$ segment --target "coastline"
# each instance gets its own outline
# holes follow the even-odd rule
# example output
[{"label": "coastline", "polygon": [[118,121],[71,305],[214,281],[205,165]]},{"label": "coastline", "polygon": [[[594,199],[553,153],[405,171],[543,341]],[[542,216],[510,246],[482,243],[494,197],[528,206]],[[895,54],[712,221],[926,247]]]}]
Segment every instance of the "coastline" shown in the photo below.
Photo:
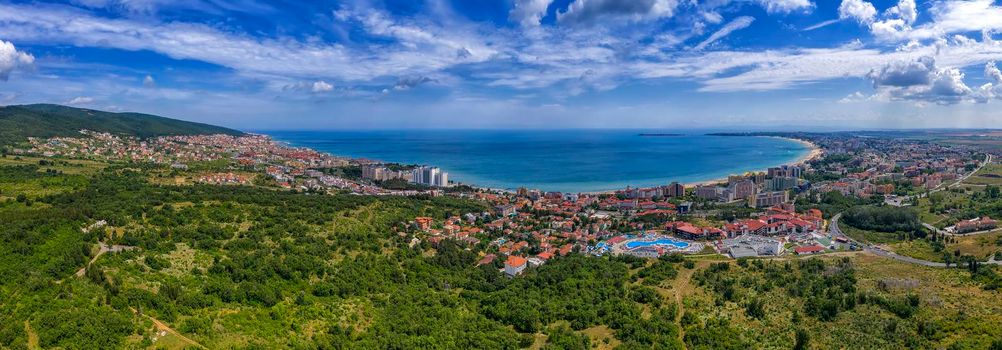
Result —
[{"label": "coastline", "polygon": [[[810,141],[788,137],[772,136],[749,136],[752,137],[767,137],[787,140],[799,143],[809,149],[809,152],[808,152],[793,162],[785,163],[782,165],[794,165],[798,166],[803,165],[812,160],[820,158],[823,154],[823,150],[818,146]],[[727,176],[706,181],[683,184],[687,187],[704,186],[716,185],[728,182]],[[765,171],[768,169],[759,169],[752,172],[757,172]]]},{"label": "coastline", "polygon": [[[769,167],[785,165],[800,165],[817,158],[821,156],[823,152],[821,148],[809,141],[789,137],[756,135],[746,135],[752,137],[768,137],[776,139],[783,139],[799,143],[805,147],[807,151],[797,159],[777,165],[770,165]],[[280,139],[269,133],[261,133],[276,142],[283,144],[287,147],[308,149],[338,157],[343,157],[353,159],[360,159],[354,157],[336,154],[328,151],[320,150],[304,145],[297,145],[293,142]],[[690,182],[681,182],[687,187],[693,187],[699,185],[714,185],[727,182],[727,177],[738,173],[727,174],[720,177],[707,180]],[[627,187],[620,188],[586,191],[578,191],[570,190],[561,192],[595,195],[608,194],[612,194]],[[464,185],[484,190],[495,191],[514,192],[514,188],[507,189],[481,185],[474,183],[460,182],[456,182],[455,185]],[[765,171],[768,168],[755,168],[740,173]],[[671,181],[670,177],[664,180]],[[529,186],[523,186],[526,188],[533,188]],[[644,187],[642,186],[629,186],[632,187]]]},{"label": "coastline", "polygon": [[[788,137],[772,136],[748,136],[751,137],[765,137],[782,139],[798,143],[806,147],[809,151],[794,161],[782,164],[783,165],[794,165],[798,166],[803,165],[810,161],[820,158],[823,154],[823,149],[810,141]],[[723,177],[699,182],[683,183],[686,188],[698,186],[706,186],[722,184],[728,183],[728,177]],[[605,190],[603,191],[592,191],[576,192],[580,194],[597,195],[615,194],[616,190]],[[752,172],[762,172],[767,170],[767,168],[754,170]],[[469,186],[480,188],[474,185]]]}]

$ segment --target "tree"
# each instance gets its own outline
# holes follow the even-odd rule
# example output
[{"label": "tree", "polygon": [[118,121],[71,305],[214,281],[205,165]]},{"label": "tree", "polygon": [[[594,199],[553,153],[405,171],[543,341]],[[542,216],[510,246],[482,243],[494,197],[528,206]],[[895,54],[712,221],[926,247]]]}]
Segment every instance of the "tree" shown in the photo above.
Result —
[{"label": "tree", "polygon": [[797,329],[796,334],[795,343],[793,349],[796,350],[805,350],[809,348],[810,337],[808,333],[803,329]]}]

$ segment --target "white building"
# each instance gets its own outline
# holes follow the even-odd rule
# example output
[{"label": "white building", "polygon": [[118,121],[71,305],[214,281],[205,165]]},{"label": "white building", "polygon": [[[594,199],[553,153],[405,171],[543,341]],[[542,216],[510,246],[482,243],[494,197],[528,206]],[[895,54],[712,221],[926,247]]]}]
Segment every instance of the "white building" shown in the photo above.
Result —
[{"label": "white building", "polygon": [[504,270],[505,274],[511,277],[517,276],[523,272],[527,265],[527,259],[520,256],[510,255],[505,263]]},{"label": "white building", "polygon": [[448,173],[436,167],[423,166],[417,168],[412,171],[412,182],[425,185],[439,187],[445,187],[449,186]]}]

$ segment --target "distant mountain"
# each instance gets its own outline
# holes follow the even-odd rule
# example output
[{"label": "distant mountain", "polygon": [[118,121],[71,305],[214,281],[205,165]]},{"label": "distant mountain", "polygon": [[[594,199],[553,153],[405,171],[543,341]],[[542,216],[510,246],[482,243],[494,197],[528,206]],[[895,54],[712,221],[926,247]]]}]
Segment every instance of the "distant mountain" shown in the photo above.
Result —
[{"label": "distant mountain", "polygon": [[171,135],[189,135],[212,134],[244,135],[242,131],[200,123],[184,121],[140,113],[117,113],[49,104],[0,106],[0,145],[24,141],[28,137],[78,136],[78,131],[82,129],[110,133],[123,136],[133,136],[142,138]]}]

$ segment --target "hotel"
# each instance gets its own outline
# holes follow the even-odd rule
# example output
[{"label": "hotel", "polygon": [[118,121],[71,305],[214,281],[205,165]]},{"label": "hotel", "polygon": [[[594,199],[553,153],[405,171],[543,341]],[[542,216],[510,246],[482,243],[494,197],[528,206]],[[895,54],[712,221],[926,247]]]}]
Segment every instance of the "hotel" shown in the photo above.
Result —
[{"label": "hotel", "polygon": [[449,186],[448,173],[442,171],[436,167],[423,166],[417,168],[412,171],[412,182],[425,185],[437,187],[445,187]]}]

